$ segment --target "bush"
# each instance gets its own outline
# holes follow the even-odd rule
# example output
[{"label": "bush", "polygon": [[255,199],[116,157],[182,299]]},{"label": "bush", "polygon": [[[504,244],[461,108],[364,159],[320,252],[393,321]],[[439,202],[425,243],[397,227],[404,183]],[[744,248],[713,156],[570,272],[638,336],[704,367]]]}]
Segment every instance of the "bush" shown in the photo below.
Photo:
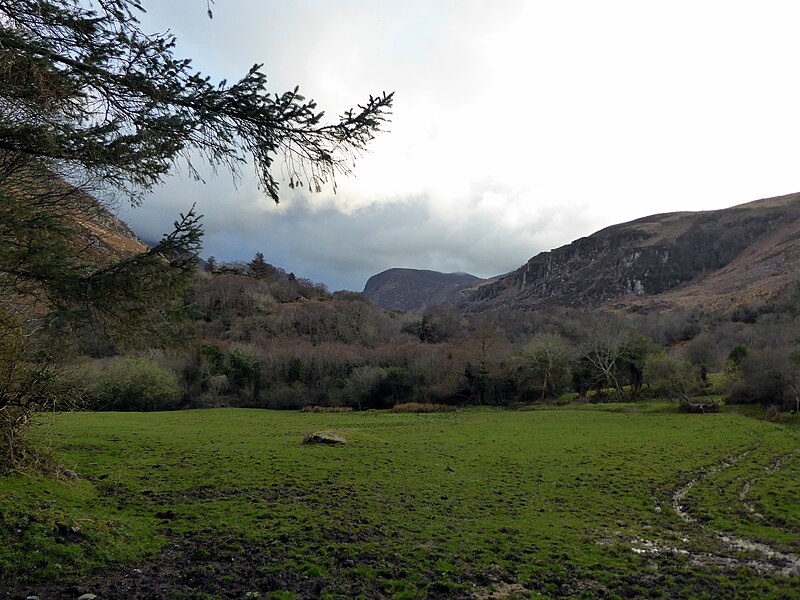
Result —
[{"label": "bush", "polygon": [[725,402],[736,404],[760,404],[764,406],[776,405],[787,408],[792,405],[794,398],[790,384],[788,358],[783,352],[771,350],[749,353],[741,359],[741,372],[740,379],[735,382]]},{"label": "bush", "polygon": [[289,409],[293,410],[300,409],[309,405],[318,404],[316,396],[312,395],[308,389],[301,384],[297,383],[291,384],[279,383],[267,388],[262,389],[259,398],[259,403],[255,406],[273,409],[285,410]]},{"label": "bush", "polygon": [[89,406],[98,410],[143,411],[168,410],[179,408],[183,399],[177,375],[172,371],[160,366],[149,358],[130,358],[118,357],[113,359],[97,361],[88,368],[86,376],[85,393]]},{"label": "bush", "polygon": [[774,404],[772,404],[765,409],[764,413],[762,418],[766,421],[771,422],[779,422],[781,419],[781,406]]},{"label": "bush", "polygon": [[702,385],[700,373],[690,362],[665,354],[657,354],[649,357],[645,366],[644,378],[656,396],[668,398],[673,398],[696,393]]}]

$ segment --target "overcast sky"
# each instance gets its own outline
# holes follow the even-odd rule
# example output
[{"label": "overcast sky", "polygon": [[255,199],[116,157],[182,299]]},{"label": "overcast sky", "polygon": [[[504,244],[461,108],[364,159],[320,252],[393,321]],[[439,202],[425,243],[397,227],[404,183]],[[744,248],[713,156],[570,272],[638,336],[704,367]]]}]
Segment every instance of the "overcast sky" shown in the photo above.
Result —
[{"label": "overcast sky", "polygon": [[145,0],[144,30],[170,30],[178,36],[178,54],[193,58],[195,67],[216,79],[234,80],[256,62],[264,64],[273,92],[299,87],[332,117],[384,90],[396,92],[392,122],[356,165],[353,178],[339,178],[338,193],[302,194],[283,186],[280,206],[263,197],[249,174],[237,187],[223,174],[203,185],[177,173],[138,209],[120,213],[143,238],[156,239],[196,200],[205,224],[204,255],[223,260],[249,260],[259,250],[274,264],[337,289],[361,290],[368,276],[395,266],[492,276],[517,268],[530,257],[612,224],[659,212],[713,209],[800,190],[800,48],[796,43],[800,1],[782,1],[502,0],[216,0],[213,21],[206,18],[204,0]]}]

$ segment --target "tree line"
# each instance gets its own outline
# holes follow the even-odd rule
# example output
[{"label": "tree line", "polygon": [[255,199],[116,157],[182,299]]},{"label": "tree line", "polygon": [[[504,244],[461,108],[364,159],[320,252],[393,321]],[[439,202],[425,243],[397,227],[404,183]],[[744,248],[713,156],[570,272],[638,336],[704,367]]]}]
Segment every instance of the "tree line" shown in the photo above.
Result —
[{"label": "tree line", "polygon": [[[532,313],[509,311],[487,314],[465,314],[443,309],[414,312],[387,311],[375,308],[354,292],[329,293],[324,287],[290,276],[271,264],[261,275],[242,263],[243,275],[223,270],[197,272],[193,289],[185,299],[196,317],[185,349],[150,351],[152,368],[169,370],[173,375],[173,393],[161,408],[235,406],[295,409],[311,406],[363,409],[386,408],[405,401],[459,405],[502,405],[573,400],[610,402],[657,396],[674,399],[724,393],[730,401],[792,408],[795,404],[799,355],[795,346],[796,315],[784,299],[754,310],[757,318],[742,320],[740,308],[729,314],[707,314],[702,311],[677,311],[647,315],[627,315],[580,312]],[[125,406],[98,399],[94,408],[140,409],[139,403]],[[85,351],[99,358],[107,347],[89,339]],[[101,367],[114,358],[100,358]]]}]

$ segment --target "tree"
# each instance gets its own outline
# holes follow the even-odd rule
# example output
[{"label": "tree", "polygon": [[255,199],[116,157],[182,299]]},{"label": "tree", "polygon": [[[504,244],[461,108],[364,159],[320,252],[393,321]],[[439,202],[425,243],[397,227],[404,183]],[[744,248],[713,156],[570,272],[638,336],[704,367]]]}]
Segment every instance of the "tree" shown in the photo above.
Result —
[{"label": "tree", "polygon": [[742,379],[742,364],[747,358],[749,354],[748,348],[742,344],[737,344],[729,353],[723,369],[724,379],[724,386],[727,392],[730,392],[738,386]]},{"label": "tree", "polygon": [[780,407],[784,405],[795,404],[795,395],[789,380],[790,368],[790,358],[784,348],[768,348],[750,352],[742,356],[739,363],[739,376],[726,398],[726,402],[741,404],[761,404],[765,406],[776,405]]},{"label": "tree", "polygon": [[634,334],[617,324],[607,323],[593,329],[579,351],[575,374],[576,383],[582,394],[588,389],[595,388],[598,392],[612,387],[615,398],[619,400],[626,396],[624,385],[630,385],[630,396],[636,397],[641,390],[646,359],[652,348],[651,342],[642,336]]},{"label": "tree", "polygon": [[38,351],[59,327],[59,342],[76,327],[91,323],[128,337],[154,313],[165,313],[175,306],[195,269],[201,234],[199,219],[193,210],[182,216],[162,242],[147,252],[118,261],[100,260],[75,241],[76,221],[88,219],[99,206],[88,193],[110,200],[121,194],[135,204],[183,158],[193,176],[201,177],[192,160],[196,157],[237,177],[243,165],[252,160],[262,189],[277,203],[280,194],[273,161],[279,156],[290,187],[303,186],[315,191],[348,170],[354,156],[364,149],[388,118],[393,94],[381,93],[327,125],[315,103],[294,90],[274,95],[266,90],[266,77],[257,64],[234,84],[214,83],[193,68],[190,60],[174,56],[175,38],[170,34],[151,35],[142,31],[136,15],[143,10],[138,0],[0,0],[0,293],[0,339],[19,340],[0,349],[0,428],[15,427],[5,466],[17,464],[25,452],[23,431],[34,409],[55,396],[47,389],[25,384],[20,365],[58,381],[58,364]]},{"label": "tree", "polygon": [[484,320],[479,320],[472,323],[464,349],[466,350],[466,360],[463,373],[470,396],[479,404],[502,402],[499,383],[499,366],[506,352],[503,346],[503,339],[492,324]]},{"label": "tree", "polygon": [[344,390],[346,401],[356,406],[357,410],[376,408],[388,408],[398,402],[408,401],[411,395],[412,387],[408,373],[405,369],[398,367],[380,367],[367,365],[354,368],[345,383]]},{"label": "tree", "polygon": [[415,335],[421,342],[425,343],[436,344],[450,340],[458,334],[460,327],[459,318],[453,311],[440,309],[428,312],[422,315],[422,319],[410,321],[403,326],[403,332]]},{"label": "tree", "polygon": [[800,414],[800,339],[795,339],[792,344],[793,348],[788,355],[788,369],[787,378],[794,403],[793,411]]},{"label": "tree", "polygon": [[[23,194],[9,193],[8,179],[0,175],[0,336],[0,400],[0,469],[23,467],[34,456],[27,444],[25,434],[33,414],[46,407],[63,409],[74,404],[78,394],[71,387],[63,364],[73,334],[82,328],[100,328],[130,343],[135,343],[135,334],[180,307],[182,298],[179,293],[192,276],[200,234],[196,216],[191,212],[175,224],[175,230],[149,251],[114,262],[103,262],[75,242],[75,225],[69,211],[85,198],[77,189],[63,185],[64,190],[52,195],[43,192],[28,201]],[[155,333],[164,333],[164,328],[156,328]]]},{"label": "tree", "polygon": [[662,352],[648,357],[644,371],[645,380],[657,396],[671,398],[680,398],[689,396],[702,387],[702,383],[697,369],[687,360]]},{"label": "tree", "polygon": [[686,358],[694,365],[698,367],[701,379],[704,385],[708,386],[708,372],[717,370],[720,362],[721,356],[718,345],[713,336],[708,332],[703,332],[687,344],[683,352]]},{"label": "tree", "polygon": [[643,387],[645,366],[648,358],[656,346],[648,339],[643,336],[635,334],[630,334],[625,341],[624,346],[624,350],[620,359],[620,367],[623,373],[627,375],[627,382],[630,386],[630,394],[632,398],[637,398]]},{"label": "tree", "polygon": [[570,367],[572,360],[572,351],[566,340],[561,335],[544,333],[536,336],[517,354],[508,363],[519,391],[526,395],[533,395],[540,400],[557,395],[569,386],[570,378]]},{"label": "tree", "polygon": [[248,265],[253,276],[258,279],[265,279],[274,274],[277,273],[277,269],[273,266],[265,261],[263,253],[257,252],[254,258]]},{"label": "tree", "polygon": [[31,451],[27,442],[26,433],[33,414],[37,411],[64,405],[65,399],[75,399],[75,389],[57,367],[51,344],[49,347],[33,343],[18,317],[6,310],[0,310],[0,471],[28,466],[38,458],[37,453]]},{"label": "tree", "polygon": [[622,362],[629,334],[621,328],[608,325],[595,329],[584,343],[579,353],[579,371],[584,372],[590,383],[589,388],[595,388],[598,392],[608,388],[613,388],[615,396],[620,399],[623,395]]}]

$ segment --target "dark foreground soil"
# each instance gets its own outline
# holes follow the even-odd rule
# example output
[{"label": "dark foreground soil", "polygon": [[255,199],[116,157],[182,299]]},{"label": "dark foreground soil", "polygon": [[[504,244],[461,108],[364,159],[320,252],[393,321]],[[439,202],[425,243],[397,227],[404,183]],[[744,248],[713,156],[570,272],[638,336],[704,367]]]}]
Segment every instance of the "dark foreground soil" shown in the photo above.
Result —
[{"label": "dark foreground soil", "polygon": [[[121,568],[58,584],[6,587],[0,583],[0,599],[25,599],[33,595],[42,600],[74,600],[87,593],[96,595],[98,600],[113,599],[142,599],[165,600],[207,598],[226,599],[263,598],[272,597],[306,599],[329,597],[352,598],[360,595],[366,598],[392,598],[397,596],[387,582],[410,576],[409,572],[400,566],[387,572],[379,572],[379,578],[363,577],[353,570],[352,560],[341,557],[338,565],[343,571],[340,578],[335,574],[316,575],[289,569],[277,569],[266,564],[273,563],[275,550],[253,542],[229,541],[176,541],[155,558],[136,567]],[[425,590],[420,590],[422,597],[472,598],[479,583],[491,587],[503,583],[497,573],[488,574],[473,581],[438,583],[432,573],[423,573],[422,577],[429,580]],[[270,554],[270,560],[265,560],[265,552]]]},{"label": "dark foreground soil", "polygon": [[[136,567],[117,568],[75,580],[52,584],[6,586],[0,581],[0,600],[24,600],[33,596],[43,600],[76,600],[85,594],[94,594],[98,600],[123,599],[275,599],[354,598],[441,598],[491,600],[505,598],[736,598],[800,598],[800,589],[791,584],[798,578],[781,578],[778,582],[756,576],[752,570],[734,566],[709,568],[688,565],[682,557],[668,554],[653,556],[650,564],[643,571],[612,574],[601,569],[571,566],[569,556],[560,557],[565,569],[542,572],[542,578],[525,582],[514,581],[514,575],[500,567],[479,573],[470,571],[468,565],[459,573],[450,573],[444,578],[435,571],[416,571],[399,556],[396,562],[386,561],[386,556],[360,557],[372,567],[363,571],[348,557],[338,556],[332,569],[323,574],[301,572],[295,569],[274,567],[276,549],[258,543],[228,540],[200,541],[176,540],[156,557]],[[397,588],[397,581],[414,581],[411,587]],[[370,569],[381,564],[382,570]]]}]

